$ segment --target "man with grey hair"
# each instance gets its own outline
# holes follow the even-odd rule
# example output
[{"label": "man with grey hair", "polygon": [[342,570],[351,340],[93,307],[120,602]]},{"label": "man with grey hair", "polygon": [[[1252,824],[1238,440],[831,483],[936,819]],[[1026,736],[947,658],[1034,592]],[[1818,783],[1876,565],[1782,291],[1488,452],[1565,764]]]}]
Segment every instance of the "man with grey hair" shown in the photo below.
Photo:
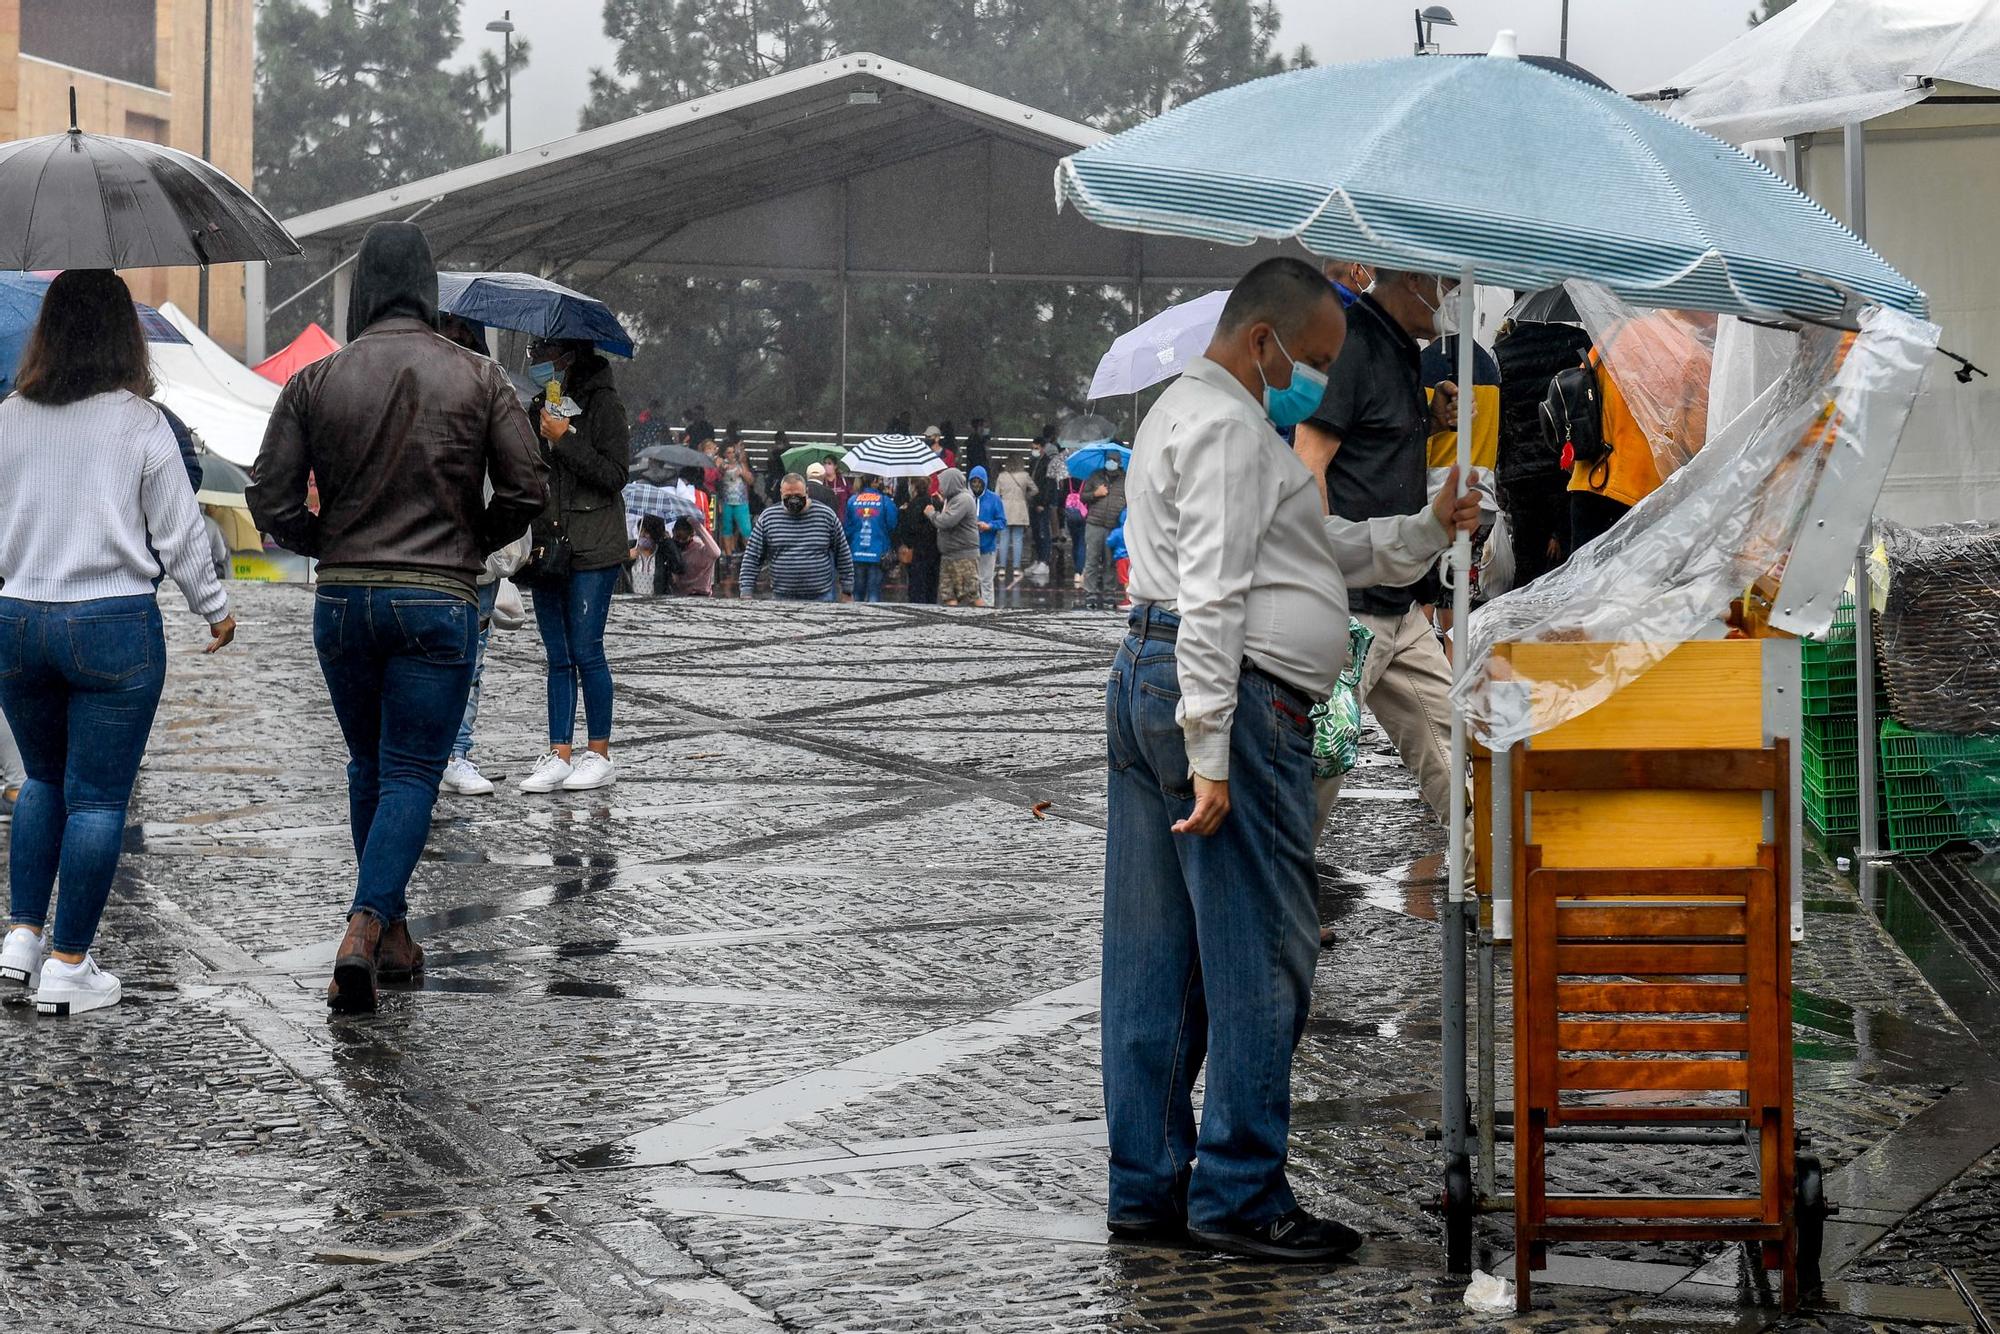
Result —
[{"label": "man with grey hair", "polygon": [[739,574],[739,595],[746,600],[753,597],[760,574],[768,562],[772,576],[772,595],[779,600],[850,602],[854,584],[854,567],[849,544],[839,517],[830,508],[809,499],[806,478],[790,472],[781,481],[781,505],[766,507],[753,523]]},{"label": "man with grey hair", "polygon": [[[1330,1261],[1353,1251],[1360,1234],[1302,1209],[1285,1178],[1292,1055],[1306,1022],[1319,939],[1314,865],[1313,706],[1331,694],[1346,656],[1348,588],[1415,579],[1478,514],[1476,497],[1458,498],[1455,473],[1435,504],[1360,524],[1329,515],[1324,498],[1325,456],[1296,454],[1277,433],[1311,416],[1347,333],[1336,292],[1312,265],[1284,257],[1255,266],[1232,291],[1212,342],[1151,409],[1135,440],[1126,495],[1133,615],[1108,683],[1108,818],[1102,973],[1103,1075],[1111,1153],[1108,1222],[1114,1237],[1145,1242],[1192,1240],[1220,1251],[1277,1260]],[[1206,1059],[1206,1093],[1198,1133],[1190,1093]]]}]

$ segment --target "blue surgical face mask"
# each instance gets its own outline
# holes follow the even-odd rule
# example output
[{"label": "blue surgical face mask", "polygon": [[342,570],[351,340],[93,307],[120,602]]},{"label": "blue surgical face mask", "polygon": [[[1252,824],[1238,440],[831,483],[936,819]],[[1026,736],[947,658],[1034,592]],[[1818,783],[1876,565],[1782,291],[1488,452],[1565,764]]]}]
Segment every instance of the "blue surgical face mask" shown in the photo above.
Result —
[{"label": "blue surgical face mask", "polygon": [[545,361],[532,364],[528,369],[528,377],[539,387],[545,387],[555,378],[556,368],[553,362]]},{"label": "blue surgical face mask", "polygon": [[1326,373],[1303,364],[1292,358],[1274,332],[1273,338],[1292,366],[1290,382],[1282,389],[1271,386],[1259,363],[1260,380],[1264,380],[1263,399],[1267,416],[1279,430],[1288,429],[1308,419],[1319,406],[1326,390],[1328,377]]}]

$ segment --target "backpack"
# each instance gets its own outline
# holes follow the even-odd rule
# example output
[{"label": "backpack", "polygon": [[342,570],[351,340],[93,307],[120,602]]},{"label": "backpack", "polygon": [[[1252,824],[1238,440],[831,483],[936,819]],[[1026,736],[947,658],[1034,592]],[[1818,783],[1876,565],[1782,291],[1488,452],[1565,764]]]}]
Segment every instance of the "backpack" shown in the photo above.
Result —
[{"label": "backpack", "polygon": [[1558,372],[1552,379],[1540,409],[1544,435],[1550,446],[1559,451],[1559,465],[1566,470],[1579,462],[1587,466],[1592,487],[1601,487],[1600,470],[1608,478],[1611,447],[1605,436],[1595,368],[1587,363]]},{"label": "backpack", "polygon": [[1076,488],[1069,491],[1065,505],[1066,509],[1070,515],[1077,519],[1087,519],[1089,511],[1089,506],[1082,496],[1080,483],[1075,483]]}]

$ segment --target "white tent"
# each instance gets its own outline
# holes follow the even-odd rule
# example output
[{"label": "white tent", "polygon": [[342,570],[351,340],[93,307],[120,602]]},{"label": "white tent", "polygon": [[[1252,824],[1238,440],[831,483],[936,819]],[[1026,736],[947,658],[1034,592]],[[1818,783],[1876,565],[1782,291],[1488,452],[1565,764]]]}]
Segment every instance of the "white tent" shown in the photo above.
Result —
[{"label": "white tent", "polygon": [[[1656,95],[1671,113],[1733,142],[1782,140],[1781,155],[1798,186],[1861,233],[1878,252],[1926,291],[1945,346],[2000,377],[2000,269],[1991,252],[1992,219],[2000,215],[2000,0],[1801,0],[1677,76]],[[1877,508],[1881,516],[1916,525],[2000,517],[2000,378],[1955,381],[1956,363],[1939,357],[1910,422]],[[1849,193],[1850,139],[1862,166]]]},{"label": "white tent", "polygon": [[170,302],[160,311],[188,340],[188,344],[150,344],[158,397],[202,437],[203,443],[219,457],[247,468],[257,457],[270,414],[281,389],[243,365],[200,330],[196,322]]}]

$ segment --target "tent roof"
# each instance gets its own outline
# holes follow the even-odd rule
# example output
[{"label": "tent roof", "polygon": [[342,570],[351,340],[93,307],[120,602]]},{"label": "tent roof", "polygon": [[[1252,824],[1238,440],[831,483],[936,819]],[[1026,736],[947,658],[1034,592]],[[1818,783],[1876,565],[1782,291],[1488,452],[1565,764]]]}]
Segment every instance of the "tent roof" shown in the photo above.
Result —
[{"label": "tent roof", "polygon": [[371,222],[416,217],[430,234],[441,264],[546,270],[581,283],[630,267],[716,277],[925,279],[986,278],[1080,282],[1206,283],[1232,281],[1261,254],[1193,241],[1108,232],[1055,207],[1051,182],[1058,159],[1103,137],[1091,128],[876,55],[857,52],[293,218],[287,228],[310,250],[351,253]]},{"label": "tent roof", "polygon": [[201,331],[195,321],[170,302],[159,311],[188,338],[188,344],[149,345],[157,398],[183,419],[213,454],[245,468],[255,462],[272,408],[278,399],[278,388],[243,365]]},{"label": "tent roof", "polygon": [[256,374],[281,386],[295,373],[339,349],[340,345],[317,321],[309,324],[287,346],[260,362],[253,368]]},{"label": "tent roof", "polygon": [[1676,76],[1657,95],[1667,111],[1701,128],[1737,143],[1836,128],[1851,122],[1864,122],[1929,99],[1990,101],[1986,95],[2000,88],[2000,0],[1800,0]]}]

